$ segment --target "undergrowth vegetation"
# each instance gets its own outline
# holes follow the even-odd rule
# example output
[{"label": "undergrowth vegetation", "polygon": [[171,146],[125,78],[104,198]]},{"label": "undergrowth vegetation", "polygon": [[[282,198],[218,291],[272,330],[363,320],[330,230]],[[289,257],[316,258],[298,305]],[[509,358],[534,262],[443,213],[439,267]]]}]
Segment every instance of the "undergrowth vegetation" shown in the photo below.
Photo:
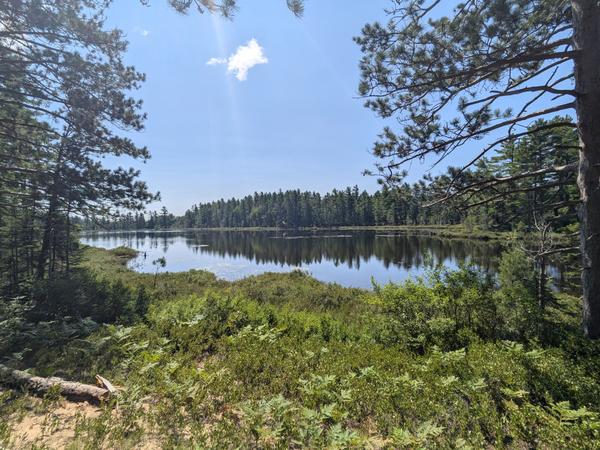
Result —
[{"label": "undergrowth vegetation", "polygon": [[[14,367],[31,368],[38,373],[92,383],[97,372],[124,388],[95,419],[78,419],[72,448],[136,448],[148,442],[167,448],[519,448],[600,448],[600,346],[579,335],[579,300],[564,294],[555,294],[542,315],[536,307],[534,281],[523,268],[523,256],[515,251],[506,256],[497,280],[466,266],[454,272],[432,267],[426,276],[398,285],[375,286],[372,292],[318,282],[303,272],[263,275],[229,283],[203,271],[157,275],[136,274],[123,266],[128,252],[87,248],[77,277],[43,286],[44,298],[30,304],[18,299],[3,303],[0,313],[1,352],[5,361]],[[11,425],[28,400],[21,393],[0,393],[0,439],[5,446],[11,443]],[[55,305],[59,314],[52,315],[46,305]]]}]

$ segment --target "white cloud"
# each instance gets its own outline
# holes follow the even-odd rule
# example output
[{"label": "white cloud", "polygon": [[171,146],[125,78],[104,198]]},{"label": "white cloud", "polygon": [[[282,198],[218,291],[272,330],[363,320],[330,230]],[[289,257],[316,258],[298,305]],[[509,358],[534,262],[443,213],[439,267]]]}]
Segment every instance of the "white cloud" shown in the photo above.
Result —
[{"label": "white cloud", "polygon": [[150,31],[139,26],[135,26],[134,29],[134,31],[143,37],[146,37],[150,35]]},{"label": "white cloud", "polygon": [[208,60],[206,64],[209,65],[215,65],[224,64],[228,62],[227,58],[219,58],[213,57]]},{"label": "white cloud", "polygon": [[255,39],[251,39],[245,46],[239,46],[235,54],[231,55],[228,61],[228,72],[234,72],[238,80],[242,81],[247,79],[248,70],[256,65],[268,63],[268,59],[264,54],[262,48]]},{"label": "white cloud", "polygon": [[243,81],[247,79],[248,71],[253,67],[259,64],[264,64],[268,63],[268,59],[264,54],[263,49],[254,38],[252,39],[244,45],[238,47],[235,53],[227,58],[212,58],[207,61],[207,65],[227,64],[227,69],[228,73],[235,73],[236,78],[240,81]]}]

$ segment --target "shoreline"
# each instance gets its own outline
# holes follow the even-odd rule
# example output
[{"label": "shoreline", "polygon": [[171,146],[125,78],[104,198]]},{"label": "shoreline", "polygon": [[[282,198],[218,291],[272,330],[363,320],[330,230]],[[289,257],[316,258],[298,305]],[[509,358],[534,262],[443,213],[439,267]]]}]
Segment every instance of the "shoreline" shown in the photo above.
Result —
[{"label": "shoreline", "polygon": [[127,232],[134,233],[152,233],[156,232],[169,233],[177,233],[193,231],[232,232],[310,232],[333,231],[385,231],[411,233],[428,236],[457,239],[465,239],[494,240],[498,241],[510,239],[515,236],[515,232],[502,231],[466,230],[464,226],[460,225],[382,225],[380,226],[351,226],[329,227],[309,227],[291,228],[269,227],[230,227],[208,228],[186,228],[164,229],[144,229],[122,230],[81,230],[81,234],[115,234]]}]

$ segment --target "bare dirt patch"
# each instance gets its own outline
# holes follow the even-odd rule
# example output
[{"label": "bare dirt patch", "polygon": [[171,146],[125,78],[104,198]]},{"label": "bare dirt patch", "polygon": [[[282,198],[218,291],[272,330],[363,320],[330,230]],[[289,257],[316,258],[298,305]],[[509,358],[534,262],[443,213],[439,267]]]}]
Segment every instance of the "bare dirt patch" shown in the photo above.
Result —
[{"label": "bare dirt patch", "polygon": [[45,411],[40,400],[33,398],[34,408],[22,417],[15,417],[11,435],[11,447],[17,449],[27,449],[37,446],[52,449],[64,449],[75,437],[75,430],[78,420],[97,418],[101,413],[100,408],[85,402],[81,403],[75,403],[62,400]]}]

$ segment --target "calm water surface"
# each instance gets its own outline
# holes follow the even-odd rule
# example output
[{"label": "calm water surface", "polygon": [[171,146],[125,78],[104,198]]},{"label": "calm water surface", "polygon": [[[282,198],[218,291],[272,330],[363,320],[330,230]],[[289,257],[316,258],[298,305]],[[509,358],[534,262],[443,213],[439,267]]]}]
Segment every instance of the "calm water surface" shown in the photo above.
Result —
[{"label": "calm water surface", "polygon": [[442,239],[434,237],[374,231],[345,232],[206,231],[187,230],[189,231],[94,233],[83,234],[81,241],[85,244],[109,249],[121,246],[126,246],[138,250],[140,255],[129,263],[132,269],[142,272],[155,272],[152,261],[165,256],[167,263],[165,270],[173,272],[200,269],[211,271],[220,278],[234,280],[267,272],[286,272],[296,269],[305,270],[321,281],[338,283],[345,286],[367,288],[372,288],[371,277],[380,283],[398,282],[423,273],[428,259],[454,269],[461,262],[469,261],[486,270],[495,272],[500,248],[499,244],[475,240]]}]

